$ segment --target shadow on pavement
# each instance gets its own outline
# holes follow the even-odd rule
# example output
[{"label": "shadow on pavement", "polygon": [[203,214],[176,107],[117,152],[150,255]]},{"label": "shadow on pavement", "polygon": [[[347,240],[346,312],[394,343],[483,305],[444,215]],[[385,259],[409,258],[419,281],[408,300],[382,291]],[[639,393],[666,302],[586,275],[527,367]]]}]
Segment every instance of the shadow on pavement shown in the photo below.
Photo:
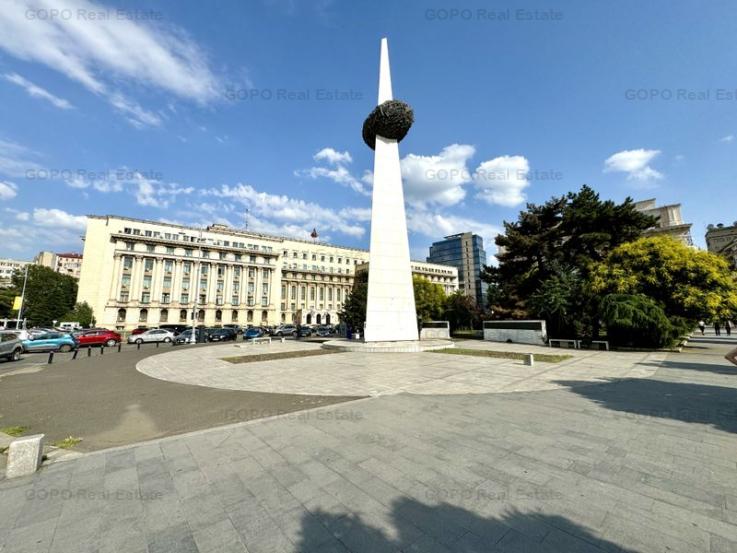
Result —
[{"label": "shadow on pavement", "polygon": [[298,551],[305,553],[315,551],[344,551],[385,553],[414,551],[427,553],[434,552],[479,553],[492,551],[566,553],[577,552],[616,551],[622,553],[635,553],[614,543],[594,536],[589,530],[561,516],[511,511],[498,518],[486,518],[466,509],[444,503],[433,507],[409,498],[403,498],[394,502],[390,515],[394,528],[388,531],[363,521],[360,515],[329,513],[319,510],[303,517]]},{"label": "shadow on pavement", "polygon": [[717,429],[737,434],[737,389],[726,387],[645,379],[617,380],[596,385],[581,381],[557,381],[558,384],[571,388],[572,392],[593,401],[603,407],[625,413],[632,418],[645,417],[671,419],[685,422],[707,424]]}]

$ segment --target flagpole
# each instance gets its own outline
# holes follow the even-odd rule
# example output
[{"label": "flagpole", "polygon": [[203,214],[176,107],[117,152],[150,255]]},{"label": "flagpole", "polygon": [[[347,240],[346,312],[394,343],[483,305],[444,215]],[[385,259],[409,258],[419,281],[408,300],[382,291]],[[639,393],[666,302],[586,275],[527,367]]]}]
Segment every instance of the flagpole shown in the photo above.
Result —
[{"label": "flagpole", "polygon": [[21,301],[16,321],[16,329],[19,329],[20,322],[24,305],[24,300],[25,294],[28,275],[28,269],[30,264],[27,264],[25,270],[25,274],[23,286],[22,290]]}]

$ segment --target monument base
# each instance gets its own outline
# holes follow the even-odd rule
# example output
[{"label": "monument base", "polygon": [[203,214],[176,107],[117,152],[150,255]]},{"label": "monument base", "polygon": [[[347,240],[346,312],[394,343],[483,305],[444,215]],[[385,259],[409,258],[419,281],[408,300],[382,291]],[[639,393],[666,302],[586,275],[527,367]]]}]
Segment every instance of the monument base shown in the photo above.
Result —
[{"label": "monument base", "polygon": [[396,341],[388,341],[366,342],[357,340],[337,339],[324,342],[321,348],[350,352],[377,353],[409,353],[451,348],[455,348],[455,342],[448,340],[418,340]]}]

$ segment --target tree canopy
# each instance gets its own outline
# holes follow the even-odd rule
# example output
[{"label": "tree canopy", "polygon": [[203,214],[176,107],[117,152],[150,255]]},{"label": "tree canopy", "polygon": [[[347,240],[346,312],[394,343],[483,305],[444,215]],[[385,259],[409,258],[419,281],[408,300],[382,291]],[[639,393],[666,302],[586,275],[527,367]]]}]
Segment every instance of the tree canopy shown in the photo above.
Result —
[{"label": "tree canopy", "polygon": [[[71,276],[58,273],[50,268],[36,265],[29,265],[23,310],[23,317],[27,319],[30,325],[50,325],[54,320],[61,321],[64,315],[74,308],[78,285],[76,280]],[[14,291],[14,295],[21,295],[25,272],[18,270],[13,275],[10,288]]]}]

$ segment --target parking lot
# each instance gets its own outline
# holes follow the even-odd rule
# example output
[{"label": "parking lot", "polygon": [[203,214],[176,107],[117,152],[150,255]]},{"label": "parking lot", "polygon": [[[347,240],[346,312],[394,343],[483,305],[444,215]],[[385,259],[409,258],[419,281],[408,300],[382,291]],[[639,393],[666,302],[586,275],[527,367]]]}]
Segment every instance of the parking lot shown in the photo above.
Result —
[{"label": "parking lot", "polygon": [[[27,428],[27,433],[45,433],[50,443],[73,435],[82,439],[76,450],[89,451],[196,430],[341,402],[353,398],[312,396],[221,390],[165,382],[145,376],[135,369],[136,363],[146,357],[175,349],[210,347],[214,344],[178,346],[147,344],[141,346],[122,344],[120,354],[116,348],[92,348],[89,358],[87,348],[81,348],[75,360],[72,353],[54,354],[54,364],[48,364],[48,353],[25,354],[18,362],[0,362],[0,427],[21,426]],[[233,341],[214,346],[228,351],[234,349]]]}]

